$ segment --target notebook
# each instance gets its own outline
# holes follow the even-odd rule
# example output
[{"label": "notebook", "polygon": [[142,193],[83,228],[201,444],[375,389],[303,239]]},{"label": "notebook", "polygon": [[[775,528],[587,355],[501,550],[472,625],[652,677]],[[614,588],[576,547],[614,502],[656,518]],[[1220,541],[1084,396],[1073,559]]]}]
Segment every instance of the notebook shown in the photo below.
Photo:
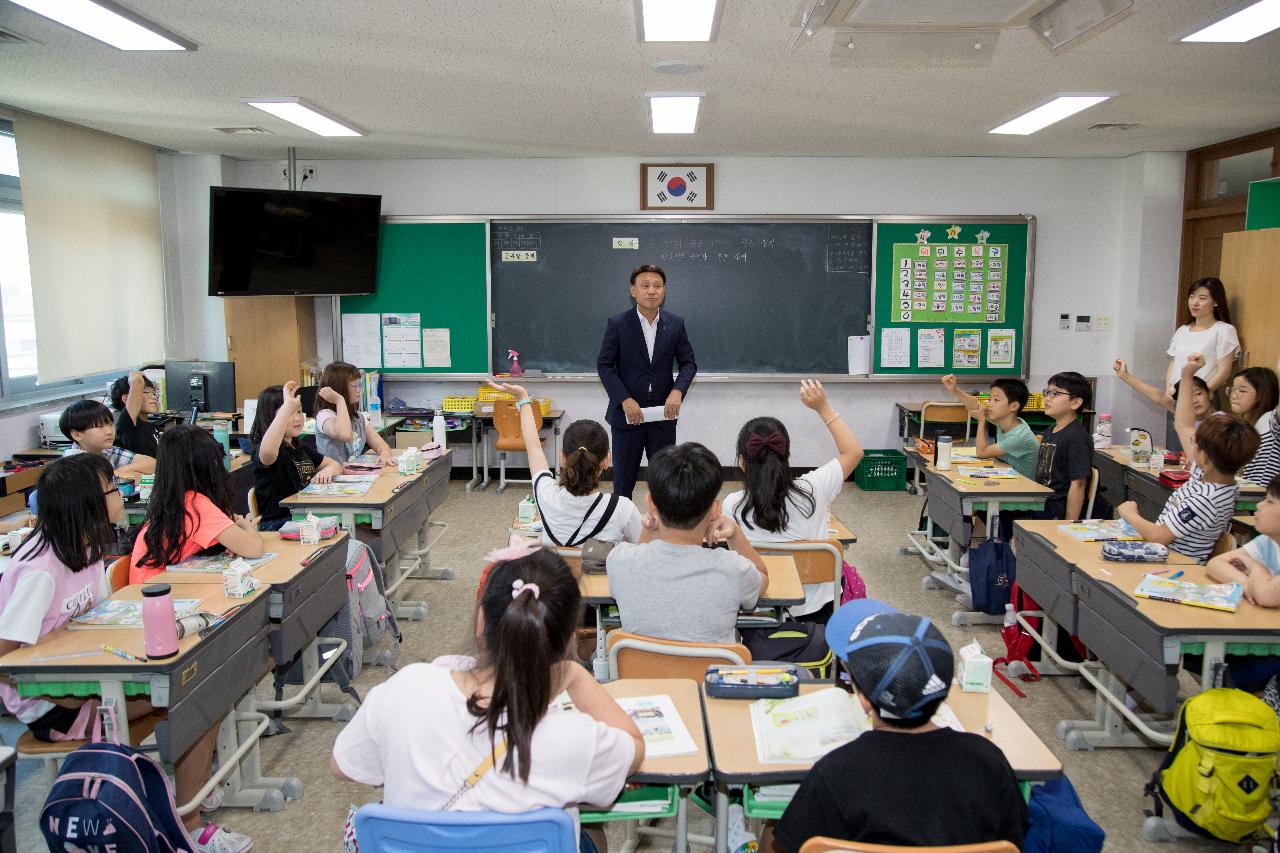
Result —
[{"label": "notebook", "polygon": [[258,558],[245,558],[227,553],[209,556],[193,556],[180,563],[167,566],[167,570],[172,572],[221,574],[232,562],[238,559],[243,560],[253,571],[277,557],[276,553],[267,552]]},{"label": "notebook", "polygon": [[1078,523],[1057,525],[1059,530],[1076,539],[1084,542],[1107,541],[1142,541],[1142,538],[1133,527],[1123,520],[1086,520]]},{"label": "notebook", "polygon": [[618,703],[628,714],[640,730],[644,739],[646,758],[664,758],[697,753],[698,749],[671,698],[668,694],[617,699]]},{"label": "notebook", "polygon": [[[108,599],[100,603],[88,612],[73,618],[67,625],[68,629],[97,629],[101,628],[142,627],[142,602]],[[180,618],[198,612],[201,603],[201,599],[173,599],[176,618]]]},{"label": "notebook", "polygon": [[1145,574],[1133,594],[1137,597],[1170,602],[1225,611],[1234,612],[1238,609],[1242,595],[1242,585],[1238,583],[1202,584],[1191,581],[1186,581]]}]

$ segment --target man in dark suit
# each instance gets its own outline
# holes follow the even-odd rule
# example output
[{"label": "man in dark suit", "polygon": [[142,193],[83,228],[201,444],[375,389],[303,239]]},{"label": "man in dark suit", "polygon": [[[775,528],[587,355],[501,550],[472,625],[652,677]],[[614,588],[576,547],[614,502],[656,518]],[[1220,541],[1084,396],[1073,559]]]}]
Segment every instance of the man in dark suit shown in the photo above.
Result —
[{"label": "man in dark suit", "polygon": [[[598,358],[598,374],[609,396],[606,420],[611,425],[614,493],[630,498],[638,475],[642,454],[651,459],[659,449],[676,444],[676,422],[683,399],[698,370],[682,318],[661,309],[666,290],[666,273],[659,267],[647,264],[637,268],[630,276],[630,291],[637,307],[609,318]],[[666,421],[644,422],[641,408],[664,406]],[[673,380],[673,362],[679,367],[678,375]]]}]

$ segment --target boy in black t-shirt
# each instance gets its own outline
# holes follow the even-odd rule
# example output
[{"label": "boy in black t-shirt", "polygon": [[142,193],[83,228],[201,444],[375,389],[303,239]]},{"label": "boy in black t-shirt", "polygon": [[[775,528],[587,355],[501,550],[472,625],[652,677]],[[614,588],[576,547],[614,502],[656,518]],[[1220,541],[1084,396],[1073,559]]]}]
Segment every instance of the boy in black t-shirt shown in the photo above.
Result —
[{"label": "boy in black t-shirt", "polygon": [[1092,391],[1086,378],[1077,372],[1069,371],[1056,374],[1050,378],[1044,391],[1044,412],[1055,420],[1055,424],[1043,431],[1036,480],[1053,489],[1053,495],[1046,500],[1045,509],[1038,517],[1077,520],[1083,516],[1092,464],[1093,443],[1091,435],[1078,419],[1079,412],[1089,406]]},{"label": "boy in black t-shirt", "polygon": [[883,602],[865,599],[847,603],[838,609],[826,626],[827,643],[849,671],[862,706],[871,715],[872,729],[820,759],[805,779],[772,833],[771,853],[796,853],[808,838],[822,836],[858,842],[912,846],[939,846],[1007,840],[1021,848],[1028,823],[1027,810],[1016,778],[1002,751],[983,736],[936,726],[931,719],[949,691],[954,669],[952,651],[938,629],[926,618],[898,612]]},{"label": "boy in black t-shirt", "polygon": [[254,488],[260,516],[259,530],[277,530],[289,520],[291,512],[279,502],[297,493],[311,482],[327,483],[342,470],[342,465],[335,460],[323,456],[298,440],[305,426],[305,418],[297,391],[297,382],[291,381],[282,386],[271,386],[260,394],[250,438],[253,445]]},{"label": "boy in black t-shirt", "polygon": [[158,412],[158,391],[154,383],[140,371],[132,371],[128,375],[120,377],[111,385],[110,394],[112,406],[117,412],[114,445],[137,454],[141,454],[155,458],[158,453],[158,433],[147,417]]}]

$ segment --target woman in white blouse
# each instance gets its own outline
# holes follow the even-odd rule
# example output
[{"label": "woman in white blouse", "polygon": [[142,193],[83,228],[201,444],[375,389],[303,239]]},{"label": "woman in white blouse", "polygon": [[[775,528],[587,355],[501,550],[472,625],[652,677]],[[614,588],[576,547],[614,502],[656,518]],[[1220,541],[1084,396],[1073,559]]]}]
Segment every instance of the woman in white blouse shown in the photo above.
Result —
[{"label": "woman in white blouse", "polygon": [[1212,395],[1232,377],[1234,363],[1240,348],[1237,331],[1230,321],[1230,313],[1222,280],[1214,277],[1196,279],[1188,288],[1187,302],[1192,318],[1191,323],[1179,327],[1174,334],[1167,352],[1170,358],[1165,380],[1165,393],[1172,397],[1173,385],[1191,354],[1202,353],[1205,357],[1205,365],[1196,374],[1208,384]]}]

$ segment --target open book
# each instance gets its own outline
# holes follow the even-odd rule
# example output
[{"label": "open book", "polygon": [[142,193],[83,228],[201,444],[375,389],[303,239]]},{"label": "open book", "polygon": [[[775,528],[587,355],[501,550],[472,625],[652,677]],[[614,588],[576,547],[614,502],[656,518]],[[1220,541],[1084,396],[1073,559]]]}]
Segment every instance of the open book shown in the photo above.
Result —
[{"label": "open book", "polygon": [[1145,574],[1133,594],[1138,597],[1170,602],[1225,611],[1234,612],[1238,609],[1242,595],[1242,585],[1238,583],[1201,584],[1196,582],[1165,578],[1155,575]]},{"label": "open book", "polygon": [[834,749],[851,741],[870,728],[869,720],[855,698],[841,689],[832,687],[785,699],[762,699],[752,703],[750,710],[758,760],[767,764],[791,764],[812,762]]},{"label": "open book", "polygon": [[312,482],[302,490],[302,494],[314,496],[336,497],[363,496],[371,489],[376,479],[358,479],[354,482],[346,481],[351,477],[359,475],[342,475],[335,477],[333,482],[323,484]]},{"label": "open book", "polygon": [[1084,542],[1105,541],[1142,541],[1141,535],[1127,522],[1123,520],[1086,520],[1078,523],[1057,525],[1059,530],[1076,539]]},{"label": "open book", "polygon": [[269,562],[277,557],[276,553],[268,552],[257,558],[246,558],[227,553],[209,556],[193,556],[178,564],[172,564],[167,567],[168,571],[188,573],[200,573],[221,574],[234,561],[238,559],[243,560],[251,569],[255,569]]},{"label": "open book", "polygon": [[[87,629],[133,627],[142,627],[142,602],[108,599],[101,602],[88,612],[73,618],[67,625],[68,629]],[[173,602],[176,618],[181,618],[198,611],[201,603],[201,599],[180,599],[174,598]]]},{"label": "open book", "polygon": [[645,742],[645,758],[663,758],[697,753],[698,749],[671,698],[668,694],[618,699],[618,703],[628,714],[640,730]]}]

